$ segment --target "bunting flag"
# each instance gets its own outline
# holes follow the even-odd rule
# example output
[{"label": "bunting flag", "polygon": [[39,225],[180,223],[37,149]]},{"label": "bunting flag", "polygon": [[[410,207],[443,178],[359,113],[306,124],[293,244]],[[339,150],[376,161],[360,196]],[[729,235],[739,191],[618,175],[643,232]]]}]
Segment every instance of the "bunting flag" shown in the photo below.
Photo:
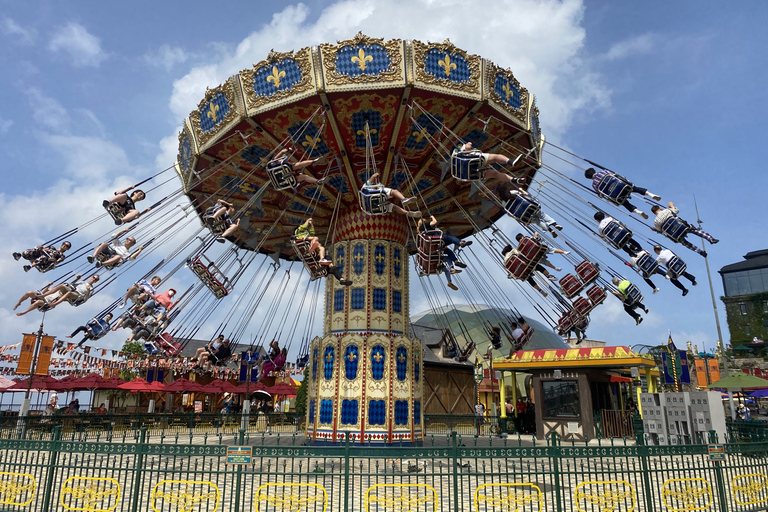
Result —
[{"label": "bunting flag", "polygon": [[35,369],[35,375],[44,376],[48,375],[50,366],[53,347],[56,338],[52,336],[41,336],[41,343],[38,355],[37,362]]},{"label": "bunting flag", "polygon": [[697,385],[700,387],[706,387],[709,383],[707,377],[707,373],[706,364],[703,359],[695,359],[695,366],[697,381]]},{"label": "bunting flag", "polygon": [[719,362],[716,358],[712,358],[707,361],[709,368],[709,374],[710,384],[716,382],[720,380]]},{"label": "bunting flag", "polygon": [[34,334],[23,334],[23,338],[16,371],[17,375],[29,375],[30,373],[32,361],[34,354],[34,350],[37,336]]}]

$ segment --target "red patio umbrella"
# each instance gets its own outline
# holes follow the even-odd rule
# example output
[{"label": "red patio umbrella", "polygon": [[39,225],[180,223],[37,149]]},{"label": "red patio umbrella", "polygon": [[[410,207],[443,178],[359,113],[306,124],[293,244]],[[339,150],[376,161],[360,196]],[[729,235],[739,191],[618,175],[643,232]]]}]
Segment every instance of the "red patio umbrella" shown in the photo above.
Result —
[{"label": "red patio umbrella", "polygon": [[145,380],[140,378],[135,379],[125,383],[118,386],[118,389],[121,389],[133,392],[153,392],[152,385]]},{"label": "red patio umbrella", "polygon": [[[38,391],[47,390],[54,390],[58,388],[59,382],[57,379],[49,376],[33,376],[31,388]],[[29,387],[29,378],[19,380],[12,386],[8,389],[25,390]]]},{"label": "red patio umbrella", "polygon": [[71,382],[69,389],[74,390],[87,390],[106,389],[107,384],[107,380],[103,378],[100,374],[93,373]]},{"label": "red patio umbrella", "polygon": [[106,379],[105,385],[109,387],[106,387],[102,389],[107,389],[116,390],[122,384],[126,383],[126,381],[117,376],[113,376],[108,379]]},{"label": "red patio umbrella", "polygon": [[200,384],[182,377],[165,386],[164,391],[168,393],[205,393],[206,391],[203,385]]},{"label": "red patio umbrella", "polygon": [[216,379],[204,386],[205,392],[210,393],[216,394],[225,393],[241,393],[240,388],[226,381],[220,379]]},{"label": "red patio umbrella", "polygon": [[266,391],[274,395],[285,396],[296,396],[297,392],[296,388],[284,382],[281,382],[271,387],[267,388],[266,387]]}]

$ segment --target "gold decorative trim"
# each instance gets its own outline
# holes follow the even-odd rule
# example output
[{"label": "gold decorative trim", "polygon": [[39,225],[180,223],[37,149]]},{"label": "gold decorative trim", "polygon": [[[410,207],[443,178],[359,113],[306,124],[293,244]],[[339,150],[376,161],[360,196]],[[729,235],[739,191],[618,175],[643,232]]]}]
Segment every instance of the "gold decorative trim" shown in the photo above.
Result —
[{"label": "gold decorative trim", "polygon": [[[177,171],[186,190],[190,181],[191,175],[196,166],[198,158],[199,147],[190,123],[188,119],[185,119],[181,130],[178,136]],[[189,152],[186,156],[183,144],[185,139],[189,141]],[[183,166],[183,159],[188,159],[188,166]]]},{"label": "gold decorative trim", "polygon": [[[574,499],[578,512],[584,512],[598,510],[601,512],[633,512],[637,506],[636,493],[633,486],[627,481],[585,481],[577,485],[574,494]],[[582,507],[582,501],[592,505],[588,507]],[[627,500],[630,500],[631,506],[627,507]]]},{"label": "gold decorative trim", "polygon": [[[667,479],[662,486],[662,496],[665,507],[672,512],[676,512],[704,510],[711,506],[713,496],[711,487],[708,481],[703,478],[682,478],[680,479]],[[703,498],[706,498],[703,502],[699,501]]]},{"label": "gold decorative trim", "polygon": [[[319,484],[309,483],[268,483],[258,487],[254,500],[254,507],[256,512],[268,510],[291,512],[299,512],[307,510],[317,510],[317,503],[322,503],[322,512],[327,511],[328,501],[328,495],[325,488]],[[261,508],[260,502],[265,502],[266,508]],[[315,493],[311,494],[309,489],[314,489]]]},{"label": "gold decorative trim", "polygon": [[[34,499],[36,488],[36,481],[33,475],[28,473],[0,472],[0,504],[6,505],[23,507],[29,505]],[[18,501],[25,498],[25,501]]]},{"label": "gold decorative trim", "polygon": [[[78,477],[68,477],[63,484],[60,496],[60,503],[63,508],[69,511],[108,512],[117,509],[121,494],[119,482],[112,478]],[[69,495],[70,499],[65,502],[65,497]],[[101,508],[96,507],[101,503]]]},{"label": "gold decorative trim", "polygon": [[[246,104],[246,109],[249,115],[252,115],[252,111],[270,103],[277,105],[288,98],[301,93],[314,90],[312,58],[311,50],[308,46],[297,51],[281,52],[270,51],[267,58],[254,65],[252,69],[242,70],[239,74],[242,83]],[[262,68],[275,65],[286,59],[293,59],[297,64],[301,72],[301,80],[289,89],[278,91],[268,97],[256,94],[254,89],[255,81],[255,74]]]},{"label": "gold decorative trim", "polygon": [[[505,69],[501,68],[490,61],[485,60],[487,64],[486,71],[487,95],[492,102],[526,126],[528,126],[527,109],[529,98],[529,93],[514,76],[512,72],[509,68]],[[508,81],[516,86],[519,92],[520,98],[520,107],[515,109],[508,105],[495,91],[496,76],[502,74]]]},{"label": "gold decorative trim", "polygon": [[734,499],[738,505],[750,505],[762,503],[768,501],[768,479],[764,473],[747,474],[735,476],[731,481]]},{"label": "gold decorative trim", "polygon": [[[237,94],[233,79],[229,79],[221,85],[212,89],[207,88],[205,96],[194,111],[190,113],[189,120],[191,123],[198,142],[198,152],[203,147],[220,132],[234,121],[239,118],[236,98]],[[223,93],[229,104],[229,110],[224,116],[221,121],[217,122],[211,130],[204,133],[201,128],[201,124],[200,113],[204,106],[218,93]],[[216,115],[214,112],[210,115]]]},{"label": "gold decorative trim", "polygon": [[[396,512],[416,511],[421,510],[437,512],[439,500],[435,488],[427,484],[375,484],[366,490],[364,502],[364,511],[371,512],[371,503],[376,505],[373,510],[392,510]],[[414,495],[410,493],[416,491]],[[383,491],[380,495],[379,490]]]},{"label": "gold decorative trim", "polygon": [[[166,508],[161,503],[159,507],[157,505],[159,501],[163,501],[167,504],[168,508],[174,508],[180,512],[193,512],[197,509],[200,510],[204,509],[211,512],[217,512],[220,500],[220,491],[218,486],[212,482],[208,481],[166,480],[162,480],[154,486],[151,494],[152,508],[154,512],[161,512]],[[211,490],[204,493],[204,488],[196,491],[195,487],[201,487],[206,486]],[[214,506],[211,511],[208,502],[214,499]],[[164,489],[157,489],[162,485]],[[166,489],[167,484],[170,488]],[[182,484],[177,486],[173,484]]]},{"label": "gold decorative trim", "polygon": [[[533,512],[541,512],[544,501],[543,494],[540,488],[536,485],[532,483],[501,483],[497,484],[483,484],[477,488],[474,494],[474,506],[475,512],[480,512],[480,504],[483,503],[487,507],[482,510],[494,510],[498,509],[513,512],[517,512],[521,509]],[[525,507],[530,503],[535,503],[536,507],[530,509]],[[490,490],[490,494],[480,492]],[[529,492],[525,493],[527,487]]]},{"label": "gold decorative trim", "polygon": [[[323,65],[325,86],[332,86],[388,82],[394,82],[403,79],[402,62],[402,40],[397,39],[386,41],[382,38],[372,38],[360,32],[351,39],[337,41],[337,46],[327,43],[321,44],[319,48]],[[364,73],[354,78],[336,71],[336,57],[339,50],[346,46],[369,46],[374,44],[382,46],[390,59],[390,69],[374,75]]]},{"label": "gold decorative trim", "polygon": [[[457,47],[447,39],[442,43],[435,43],[429,42],[425,44],[417,40],[413,40],[414,55],[414,71],[417,80],[426,84],[477,95],[481,94],[480,82],[481,74],[481,58],[476,55],[470,55],[465,51]],[[470,77],[467,82],[459,83],[451,81],[448,77],[444,78],[438,78],[426,71],[425,66],[426,54],[434,48],[446,53],[446,55],[455,54],[461,55],[467,63],[470,73]],[[450,69],[452,63],[445,61],[445,69]],[[454,63],[453,70],[456,67]]]}]

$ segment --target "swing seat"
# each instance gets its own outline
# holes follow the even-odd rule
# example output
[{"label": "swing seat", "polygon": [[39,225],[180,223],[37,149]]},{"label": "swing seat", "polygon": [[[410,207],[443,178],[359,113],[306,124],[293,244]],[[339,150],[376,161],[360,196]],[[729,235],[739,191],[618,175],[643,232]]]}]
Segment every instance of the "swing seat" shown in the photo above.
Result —
[{"label": "swing seat", "polygon": [[382,185],[378,185],[371,187],[363,187],[359,192],[359,200],[361,209],[368,215],[383,215],[389,213],[389,198]]},{"label": "swing seat", "polygon": [[209,229],[211,233],[218,236],[222,234],[227,228],[231,224],[226,221],[228,220],[226,214],[215,220],[212,216],[218,209],[214,207],[210,207],[205,213],[202,219],[205,226]]},{"label": "swing seat", "polygon": [[296,253],[303,263],[306,270],[310,273],[310,282],[328,275],[327,266],[321,265],[317,253],[312,250],[309,240],[307,238],[299,239],[292,237],[291,239],[291,243]]},{"label": "swing seat", "polygon": [[591,302],[583,297],[579,297],[573,301],[574,310],[579,317],[583,317],[587,315],[594,308]]},{"label": "swing seat", "polygon": [[567,274],[559,280],[560,288],[566,298],[570,299],[574,297],[580,293],[586,286],[586,284],[581,282],[577,277],[571,274]]},{"label": "swing seat", "polygon": [[67,292],[75,292],[74,296],[67,297],[67,302],[74,307],[78,307],[86,302],[90,296],[90,293],[83,295],[77,293],[75,287],[67,282],[66,287]]},{"label": "swing seat", "polygon": [[558,334],[562,336],[566,334],[575,326],[582,320],[576,313],[573,308],[565,313],[559,318],[558,323]]},{"label": "swing seat", "polygon": [[299,356],[296,363],[296,367],[298,368],[302,368],[306,367],[309,361],[309,354],[304,354],[306,355]]},{"label": "swing seat", "polygon": [[122,221],[122,220],[126,213],[122,205],[115,203],[111,203],[104,208],[114,221]]},{"label": "swing seat", "polygon": [[441,230],[430,230],[419,233],[418,238],[418,246],[416,260],[421,275],[428,275],[439,274],[442,266],[442,255],[445,245],[442,236]]},{"label": "swing seat", "polygon": [[683,240],[689,231],[689,227],[683,220],[676,216],[672,216],[665,220],[661,227],[661,230],[663,234],[675,242],[679,243]]},{"label": "swing seat", "polygon": [[153,341],[160,350],[161,351],[170,356],[175,356],[179,354],[182,348],[182,346],[180,342],[174,340],[170,333],[165,332],[155,337]]},{"label": "swing seat", "polygon": [[502,347],[502,342],[500,338],[491,338],[490,341],[493,348],[493,349],[498,350]]},{"label": "swing seat", "polygon": [[516,342],[518,346],[517,350],[521,349],[523,346],[529,342],[535,330],[529,325],[527,323],[525,327],[519,327],[523,330],[523,334]]},{"label": "swing seat", "polygon": [[462,351],[461,349],[457,359],[460,362],[466,362],[470,354],[474,351],[475,347],[475,342],[471,341],[467,345]]},{"label": "swing seat", "polygon": [[55,259],[46,254],[44,254],[35,260],[35,269],[41,273],[45,273],[52,270],[56,268],[57,263]]},{"label": "swing seat", "polygon": [[587,290],[586,294],[592,304],[592,309],[604,302],[607,296],[606,291],[601,287],[596,285]]},{"label": "swing seat", "polygon": [[293,173],[293,167],[287,160],[283,159],[281,160],[274,160],[269,162],[266,167],[266,171],[273,186],[277,191],[288,189],[296,186],[297,182]]},{"label": "swing seat", "polygon": [[[228,280],[221,272],[211,260],[201,254],[198,258],[188,261],[188,266],[193,273],[199,278],[214,295],[216,299],[220,299],[228,295],[234,289]],[[208,263],[203,262],[203,258]]]},{"label": "swing seat", "polygon": [[623,301],[627,306],[631,307],[643,300],[642,294],[637,286],[632,284],[626,289],[625,297]]},{"label": "swing seat", "polygon": [[526,259],[534,265],[540,262],[547,252],[547,246],[543,244],[540,240],[530,237],[524,237],[519,243],[518,250],[522,257]]},{"label": "swing seat", "polygon": [[668,263],[667,270],[667,274],[672,278],[676,279],[680,277],[687,269],[687,265],[679,256],[674,256]]},{"label": "swing seat", "polygon": [[632,193],[633,186],[626,180],[619,176],[611,174],[606,174],[598,185],[598,193],[600,196],[617,205],[623,205]]},{"label": "swing seat", "polygon": [[95,259],[100,263],[101,263],[101,267],[108,271],[121,266],[123,262],[122,258],[117,262],[113,264],[108,265],[104,265],[104,261],[108,260],[111,256],[106,255],[102,252],[97,255]]},{"label": "swing seat", "polygon": [[454,179],[461,181],[468,182],[482,180],[484,173],[484,164],[481,151],[474,150],[472,151],[454,153],[451,157],[451,173]]},{"label": "swing seat", "polygon": [[505,267],[508,273],[508,278],[512,279],[525,280],[529,278],[533,272],[536,265],[528,260],[518,255],[514,255],[505,262]]},{"label": "swing seat", "polygon": [[93,340],[98,340],[104,337],[109,331],[108,326],[106,329],[100,324],[96,318],[92,318],[88,323],[88,327],[87,331]]},{"label": "swing seat", "polygon": [[590,284],[597,280],[600,274],[599,266],[589,261],[583,261],[575,267],[575,271],[582,282],[585,286]]},{"label": "swing seat", "polygon": [[144,343],[144,345],[145,351],[150,355],[155,355],[159,353],[160,351],[159,347],[152,341],[148,341]]},{"label": "swing seat", "polygon": [[659,266],[659,264],[648,252],[644,252],[639,254],[637,258],[636,265],[638,269],[644,276],[649,277],[655,273]]},{"label": "swing seat", "polygon": [[633,234],[629,229],[620,222],[614,219],[602,230],[601,235],[610,245],[617,249],[621,250],[630,240]]},{"label": "swing seat", "polygon": [[533,219],[538,217],[540,212],[540,205],[534,200],[526,196],[518,195],[506,202],[505,209],[508,214],[524,226],[530,224],[533,220]]}]

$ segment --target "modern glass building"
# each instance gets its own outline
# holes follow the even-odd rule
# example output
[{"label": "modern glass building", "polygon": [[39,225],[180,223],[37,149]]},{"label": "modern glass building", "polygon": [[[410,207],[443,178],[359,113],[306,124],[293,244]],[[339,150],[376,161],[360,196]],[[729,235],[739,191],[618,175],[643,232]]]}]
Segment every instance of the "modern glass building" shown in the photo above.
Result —
[{"label": "modern glass building", "polygon": [[725,266],[718,271],[722,278],[725,295],[721,299],[725,304],[731,342],[734,347],[743,344],[751,344],[754,338],[768,341],[768,249],[751,252],[745,255],[743,261]]}]

